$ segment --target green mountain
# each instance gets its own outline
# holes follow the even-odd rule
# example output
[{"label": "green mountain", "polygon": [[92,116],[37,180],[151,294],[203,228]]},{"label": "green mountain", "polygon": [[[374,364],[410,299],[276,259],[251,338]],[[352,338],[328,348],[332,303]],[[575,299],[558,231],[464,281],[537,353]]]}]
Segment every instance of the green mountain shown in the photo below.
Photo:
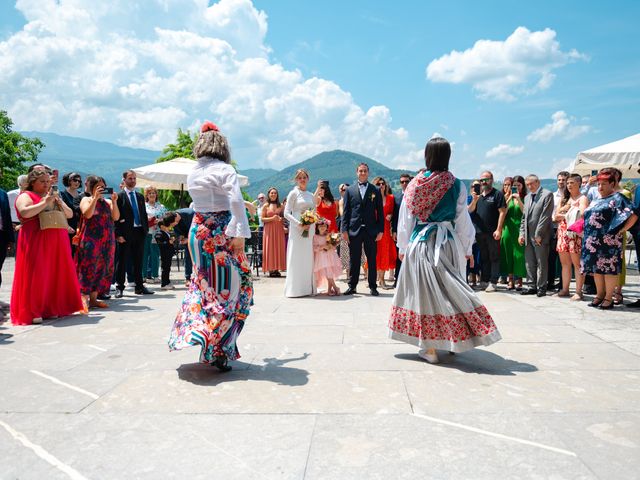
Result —
[{"label": "green mountain", "polygon": [[[363,162],[368,164],[370,169],[370,180],[377,176],[382,176],[389,182],[396,191],[399,187],[399,175],[409,171],[403,170],[394,170],[368,157],[347,151],[335,150],[321,153],[302,162],[288,167],[261,180],[255,180],[250,176],[250,185],[245,189],[254,199],[260,191],[266,193],[270,187],[276,187],[280,194],[280,199],[284,198],[293,187],[293,180],[296,170],[303,168],[310,172],[310,181],[309,190],[315,190],[315,186],[318,180],[328,180],[334,197],[338,197],[338,186],[342,183],[353,183],[356,179],[356,173],[357,165]],[[240,173],[246,174],[244,170]]]},{"label": "green mountain", "polygon": [[117,188],[121,180],[123,171],[127,169],[155,163],[156,158],[160,156],[160,152],[119,146],[111,143],[41,132],[21,132],[24,136],[40,138],[44,142],[45,147],[38,156],[39,161],[59,170],[61,178],[64,173],[75,171],[79,173],[84,177],[89,174],[97,174],[105,178],[108,185]]}]

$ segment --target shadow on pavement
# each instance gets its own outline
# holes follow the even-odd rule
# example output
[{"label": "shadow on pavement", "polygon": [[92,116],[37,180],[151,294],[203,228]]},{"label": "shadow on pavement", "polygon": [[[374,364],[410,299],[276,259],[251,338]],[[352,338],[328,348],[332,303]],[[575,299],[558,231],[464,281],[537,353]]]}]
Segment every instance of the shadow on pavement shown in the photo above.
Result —
[{"label": "shadow on pavement", "polygon": [[289,386],[302,386],[308,383],[309,371],[301,369],[281,366],[285,363],[306,358],[309,354],[305,353],[302,357],[291,359],[264,359],[266,365],[257,367],[248,363],[237,361],[229,363],[234,367],[232,371],[225,373],[220,372],[214,367],[200,363],[182,364],[177,370],[180,379],[200,386],[214,386],[224,383],[243,381],[264,381]]},{"label": "shadow on pavement", "polygon": [[[504,358],[494,353],[485,350],[475,349],[474,350],[454,355],[442,351],[438,351],[438,356],[441,362],[433,366],[455,369],[465,373],[473,373],[485,375],[506,376],[514,376],[517,372],[522,373],[530,373],[538,371],[538,368],[534,365]],[[399,359],[417,361],[427,363],[416,354],[408,354],[402,353],[394,356]]]}]

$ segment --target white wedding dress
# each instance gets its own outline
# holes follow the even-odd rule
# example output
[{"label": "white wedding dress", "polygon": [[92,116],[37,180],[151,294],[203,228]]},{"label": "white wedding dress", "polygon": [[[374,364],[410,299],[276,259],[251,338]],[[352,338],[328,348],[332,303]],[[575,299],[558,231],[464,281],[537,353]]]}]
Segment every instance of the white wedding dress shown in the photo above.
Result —
[{"label": "white wedding dress", "polygon": [[314,195],[307,191],[301,191],[297,186],[288,194],[284,214],[285,218],[289,221],[289,234],[287,248],[287,267],[285,287],[285,297],[300,297],[316,294],[316,288],[313,267],[314,263],[313,240],[315,225],[310,225],[308,237],[303,237],[300,221],[301,214],[306,210],[315,208]]}]

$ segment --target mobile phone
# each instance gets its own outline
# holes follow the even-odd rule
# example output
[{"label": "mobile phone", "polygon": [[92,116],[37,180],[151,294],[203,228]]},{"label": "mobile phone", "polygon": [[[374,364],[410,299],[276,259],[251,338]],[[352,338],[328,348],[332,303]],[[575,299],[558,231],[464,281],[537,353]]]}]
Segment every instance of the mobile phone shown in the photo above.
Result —
[{"label": "mobile phone", "polygon": [[591,171],[591,176],[597,176],[598,174],[598,170],[594,170],[596,169],[592,170]]},{"label": "mobile phone", "polygon": [[475,184],[474,183],[473,188],[474,193],[479,194],[481,193],[481,186],[479,184]]},{"label": "mobile phone", "polygon": [[511,193],[513,194],[517,194],[518,192],[518,191],[517,187],[511,187]]},{"label": "mobile phone", "polygon": [[51,188],[51,192],[54,194],[58,193],[59,191],[59,189],[57,185],[53,185]]},{"label": "mobile phone", "polygon": [[103,195],[111,195],[113,192],[113,188],[111,187],[105,187],[102,192]]},{"label": "mobile phone", "polygon": [[52,172],[52,176],[57,177],[58,177],[59,173],[59,170],[58,169],[54,169]]}]

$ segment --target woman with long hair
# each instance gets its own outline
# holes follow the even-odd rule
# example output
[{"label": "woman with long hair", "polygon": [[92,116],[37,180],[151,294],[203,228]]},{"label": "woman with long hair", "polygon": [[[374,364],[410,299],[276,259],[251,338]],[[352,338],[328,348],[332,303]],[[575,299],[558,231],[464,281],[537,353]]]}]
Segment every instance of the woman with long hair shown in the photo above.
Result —
[{"label": "woman with long hair", "polygon": [[188,191],[193,201],[194,216],[189,235],[188,246],[193,262],[194,272],[171,332],[169,346],[172,351],[198,344],[201,348],[200,361],[214,366],[224,372],[231,370],[228,360],[235,360],[240,357],[237,341],[249,313],[253,295],[251,274],[244,251],[245,238],[250,238],[251,234],[237,174],[232,164],[227,140],[213,123],[205,121],[193,149],[197,164],[187,178]]},{"label": "woman with long hair", "polygon": [[286,270],[286,258],[285,233],[283,223],[283,206],[280,201],[278,191],[275,187],[271,187],[267,193],[267,199],[260,212],[261,217],[264,225],[263,236],[263,261],[262,265],[263,271],[268,272],[270,277],[281,277],[280,271]]},{"label": "woman with long hair", "polygon": [[512,178],[507,176],[503,182],[504,192],[507,209],[500,244],[500,271],[508,276],[508,290],[522,290],[522,279],[526,277],[526,267],[524,253],[524,247],[520,245],[518,241],[521,221],[522,219],[524,208],[523,200],[526,195],[525,182],[522,176],[517,175]]},{"label": "woman with long hair", "polygon": [[395,269],[397,257],[395,244],[391,234],[391,222],[395,205],[395,199],[388,183],[383,177],[375,177],[372,182],[380,191],[383,206],[384,218],[384,230],[381,239],[377,242],[376,265],[378,286],[384,289],[392,288],[385,283],[385,272]]},{"label": "woman with long hair", "polygon": [[450,144],[443,138],[438,137],[430,139],[425,148],[426,171],[419,172],[406,189],[400,210],[398,226],[398,245],[403,264],[401,269],[389,319],[390,337],[420,347],[419,356],[430,363],[438,363],[437,349],[455,352],[462,352],[481,345],[489,345],[499,340],[501,336],[490,314],[465,280],[466,259],[471,259],[474,230],[467,208],[467,193],[464,184],[449,172]]}]

